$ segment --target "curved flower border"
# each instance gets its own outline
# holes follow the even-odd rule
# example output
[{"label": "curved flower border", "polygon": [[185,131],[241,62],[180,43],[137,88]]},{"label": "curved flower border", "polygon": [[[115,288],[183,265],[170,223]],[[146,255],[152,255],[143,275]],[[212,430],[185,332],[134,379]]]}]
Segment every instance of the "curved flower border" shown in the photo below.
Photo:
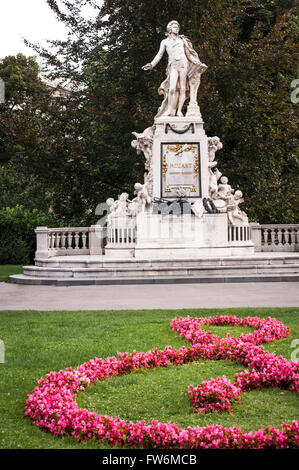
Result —
[{"label": "curved flower border", "polygon": [[[210,448],[294,448],[299,446],[299,420],[288,424],[283,423],[280,430],[269,426],[256,432],[246,432],[235,426],[228,428],[218,425],[182,428],[172,423],[162,423],[154,419],[150,424],[144,421],[135,423],[78,408],[76,401],[77,394],[93,382],[128,373],[140,368],[151,368],[185,364],[199,359],[210,360],[227,359],[244,365],[249,368],[235,375],[234,390],[229,383],[230,390],[238,393],[267,386],[286,388],[298,392],[299,388],[299,363],[265,351],[260,342],[269,342],[286,337],[290,333],[290,329],[274,318],[261,319],[257,317],[238,318],[234,316],[220,316],[205,318],[193,318],[189,316],[173,319],[171,327],[191,344],[190,348],[182,347],[176,350],[167,345],[164,350],[153,349],[146,352],[118,353],[118,357],[98,358],[87,362],[74,369],[70,368],[56,372],[51,372],[38,381],[38,385],[28,397],[25,409],[25,415],[31,418],[33,423],[45,431],[62,436],[69,434],[79,441],[94,438],[111,446],[154,448],[177,448],[181,449]],[[243,334],[238,338],[228,335],[224,339],[203,330],[201,325],[214,325],[249,326],[256,329],[250,334]],[[211,379],[206,386],[204,382],[195,388],[203,388],[203,402],[208,401],[208,391],[204,389],[211,386]],[[222,389],[227,379],[217,377],[216,382]],[[222,409],[230,409],[228,402]],[[207,408],[202,411],[212,411]]]}]

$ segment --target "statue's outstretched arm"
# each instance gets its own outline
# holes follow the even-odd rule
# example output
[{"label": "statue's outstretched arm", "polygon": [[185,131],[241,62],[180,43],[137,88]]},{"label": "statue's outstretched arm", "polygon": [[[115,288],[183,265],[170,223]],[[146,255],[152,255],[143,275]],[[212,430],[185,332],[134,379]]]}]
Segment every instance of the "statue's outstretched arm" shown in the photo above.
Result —
[{"label": "statue's outstretched arm", "polygon": [[142,67],[144,70],[148,70],[154,68],[161,59],[162,58],[165,51],[166,46],[164,41],[162,41],[160,47],[160,48],[157,54],[151,62]]}]

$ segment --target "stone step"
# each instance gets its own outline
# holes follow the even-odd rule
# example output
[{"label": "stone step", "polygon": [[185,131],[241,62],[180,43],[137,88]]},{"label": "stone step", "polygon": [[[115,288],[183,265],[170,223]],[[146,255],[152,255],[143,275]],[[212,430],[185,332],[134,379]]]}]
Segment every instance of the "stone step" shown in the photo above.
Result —
[{"label": "stone step", "polygon": [[153,283],[224,282],[249,282],[273,280],[299,280],[299,253],[255,253],[247,256],[213,257],[203,257],[195,259],[159,259],[155,260],[135,259],[112,259],[105,256],[92,256],[88,255],[72,256],[59,256],[48,259],[42,259],[36,260],[36,266],[24,266],[24,275],[11,276],[11,282],[64,285],[97,284]]},{"label": "stone step", "polygon": [[197,259],[173,259],[169,260],[165,259],[150,260],[133,258],[131,259],[118,259],[108,258],[101,256],[96,257],[88,256],[79,256],[73,257],[69,256],[57,257],[46,259],[36,260],[35,265],[39,267],[60,268],[70,269],[71,268],[91,268],[95,269],[110,268],[127,268],[131,267],[138,268],[146,268],[150,267],[155,268],[171,268],[184,266],[189,267],[222,266],[229,266],[268,265],[299,264],[299,253],[275,254],[264,254],[259,253],[251,256],[237,257],[219,257],[211,258],[205,257]]},{"label": "stone step", "polygon": [[151,284],[175,284],[202,283],[235,283],[258,282],[299,282],[299,273],[293,274],[279,274],[246,274],[235,276],[231,275],[211,276],[195,276],[191,277],[181,276],[158,276],[130,277],[121,277],[89,278],[81,278],[67,277],[63,278],[51,277],[45,278],[26,275],[23,274],[10,276],[11,282],[19,284],[36,285],[74,286],[79,285],[98,285]]},{"label": "stone step", "polygon": [[143,266],[88,268],[47,267],[29,266],[24,267],[24,274],[30,276],[38,277],[65,278],[78,277],[86,278],[123,277],[168,276],[187,276],[191,277],[198,276],[242,275],[247,274],[288,274],[299,274],[299,264],[263,265],[265,264],[235,265],[211,266],[207,265],[197,266],[185,266],[184,262],[179,266]]}]

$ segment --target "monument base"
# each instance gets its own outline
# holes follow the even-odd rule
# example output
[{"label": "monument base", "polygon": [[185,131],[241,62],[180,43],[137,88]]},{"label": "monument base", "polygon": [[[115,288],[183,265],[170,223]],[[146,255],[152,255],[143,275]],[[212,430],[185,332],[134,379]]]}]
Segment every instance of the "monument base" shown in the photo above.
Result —
[{"label": "monument base", "polygon": [[135,249],[129,248],[122,248],[110,247],[106,247],[105,250],[105,256],[109,258],[121,259],[125,259],[132,258],[135,256]]},{"label": "monument base", "polygon": [[157,260],[162,259],[166,260],[179,259],[185,260],[204,257],[218,258],[225,256],[245,256],[255,253],[251,246],[246,247],[234,246],[221,246],[209,248],[210,247],[202,247],[184,248],[177,246],[178,247],[167,248],[163,247],[158,249],[154,248],[135,248],[134,256],[136,259],[153,260]]},{"label": "monument base", "polygon": [[200,218],[191,214],[173,215],[146,213],[137,214],[136,221],[135,236],[130,236],[130,229],[120,224],[118,219],[112,226],[109,240],[104,252],[108,258],[164,259],[192,259],[204,256],[212,257],[227,256],[246,256],[254,253],[254,245],[251,239],[249,226],[245,224],[238,226],[229,226],[226,214],[205,214]]}]

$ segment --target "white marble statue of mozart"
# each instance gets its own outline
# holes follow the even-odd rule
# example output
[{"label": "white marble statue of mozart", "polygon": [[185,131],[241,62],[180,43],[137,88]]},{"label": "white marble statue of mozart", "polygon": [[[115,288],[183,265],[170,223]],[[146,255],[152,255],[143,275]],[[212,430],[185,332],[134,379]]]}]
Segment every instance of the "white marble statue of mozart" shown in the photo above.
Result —
[{"label": "white marble statue of mozart", "polygon": [[194,104],[197,103],[197,92],[200,81],[200,76],[208,67],[201,62],[189,39],[183,35],[179,35],[180,26],[176,19],[167,24],[167,38],[161,42],[159,51],[153,60],[142,68],[145,70],[152,70],[163,57],[165,50],[168,54],[168,63],[166,71],[166,78],[160,85],[158,92],[164,95],[164,99],[158,111],[156,117],[163,116],[183,116],[182,109],[187,98],[190,97],[190,103]]}]

